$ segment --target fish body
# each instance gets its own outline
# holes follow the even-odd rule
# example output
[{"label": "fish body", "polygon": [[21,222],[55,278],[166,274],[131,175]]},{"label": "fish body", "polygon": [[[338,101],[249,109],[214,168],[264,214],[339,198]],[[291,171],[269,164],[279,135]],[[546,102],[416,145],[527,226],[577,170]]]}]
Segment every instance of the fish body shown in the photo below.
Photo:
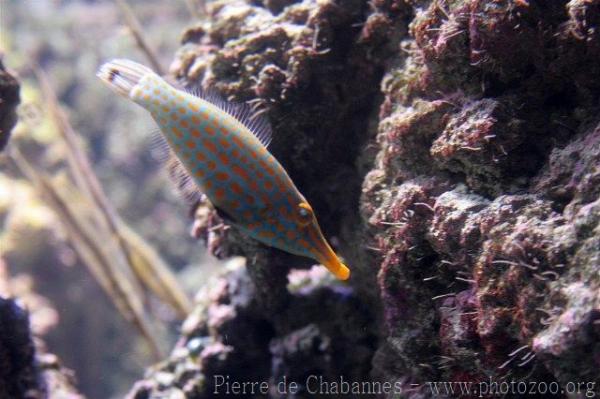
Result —
[{"label": "fish body", "polygon": [[117,92],[129,98],[150,112],[173,153],[199,188],[208,198],[225,220],[262,243],[298,255],[313,258],[327,267],[334,275],[343,280],[349,278],[350,271],[339,259],[325,239],[311,207],[292,181],[283,167],[266,148],[270,139],[270,129],[264,121],[252,119],[246,109],[238,109],[222,101],[210,101],[205,98],[177,89],[146,67],[129,60],[115,60],[101,66],[98,76]]}]

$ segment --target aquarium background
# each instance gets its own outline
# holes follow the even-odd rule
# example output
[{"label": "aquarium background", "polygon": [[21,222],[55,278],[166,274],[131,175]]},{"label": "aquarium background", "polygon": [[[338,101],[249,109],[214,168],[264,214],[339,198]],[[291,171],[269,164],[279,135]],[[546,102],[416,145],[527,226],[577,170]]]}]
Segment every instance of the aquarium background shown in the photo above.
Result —
[{"label": "aquarium background", "polygon": [[[156,127],[144,111],[115,97],[95,76],[98,65],[114,57],[144,58],[128,29],[118,6],[114,2],[60,1],[31,0],[23,1],[4,1],[0,3],[0,45],[4,64],[18,75],[21,86],[21,105],[18,111],[19,121],[12,133],[12,144],[39,167],[57,174],[65,174],[65,147],[49,114],[47,102],[31,69],[36,64],[46,73],[60,103],[78,137],[78,143],[89,158],[93,170],[114,207],[127,223],[156,249],[177,275],[182,286],[190,297],[206,280],[214,261],[209,258],[204,247],[190,236],[189,207],[153,154],[151,137]],[[59,218],[44,202],[32,186],[4,158],[0,179],[0,204],[3,226],[0,238],[2,255],[1,270],[6,291],[20,298],[30,311],[33,332],[42,338],[49,351],[57,355],[66,367],[76,371],[77,388],[89,398],[122,398],[152,359],[142,339],[117,311],[70,245]],[[143,26],[157,26],[151,32],[145,33],[164,69],[168,69],[183,29],[193,21],[184,2],[141,2],[128,2]],[[155,300],[150,306],[158,319],[156,334],[163,353],[173,344],[180,322],[171,309]]]}]

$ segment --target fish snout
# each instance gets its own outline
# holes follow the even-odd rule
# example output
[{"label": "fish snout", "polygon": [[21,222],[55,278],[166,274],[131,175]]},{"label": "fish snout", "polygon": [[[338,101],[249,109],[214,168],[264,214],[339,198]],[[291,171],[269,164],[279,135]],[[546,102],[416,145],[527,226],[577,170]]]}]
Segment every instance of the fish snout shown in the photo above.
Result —
[{"label": "fish snout", "polygon": [[347,280],[350,276],[350,271],[348,267],[343,263],[341,261],[337,255],[323,237],[321,237],[315,250],[315,258],[333,274],[340,280]]},{"label": "fish snout", "polygon": [[348,267],[339,260],[336,255],[336,261],[320,261],[324,266],[340,280],[347,280],[350,276],[350,271]]}]

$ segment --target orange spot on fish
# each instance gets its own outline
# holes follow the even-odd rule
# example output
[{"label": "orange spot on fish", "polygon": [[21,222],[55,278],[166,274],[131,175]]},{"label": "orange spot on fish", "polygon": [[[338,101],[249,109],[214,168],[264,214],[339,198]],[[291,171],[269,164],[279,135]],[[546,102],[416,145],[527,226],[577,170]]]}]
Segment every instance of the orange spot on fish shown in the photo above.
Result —
[{"label": "orange spot on fish", "polygon": [[191,103],[188,104],[189,109],[193,111],[194,112],[199,112],[200,108],[197,104]]},{"label": "orange spot on fish", "polygon": [[247,195],[246,198],[246,202],[251,205],[255,203],[255,198],[251,195]]},{"label": "orange spot on fish", "polygon": [[191,131],[191,135],[194,137],[200,137],[201,135],[200,131],[197,129],[192,129]]},{"label": "orange spot on fish", "polygon": [[244,148],[244,144],[242,140],[238,137],[234,135],[231,139],[238,147],[243,148]]},{"label": "orange spot on fish", "polygon": [[188,121],[186,120],[181,120],[180,124],[183,128],[187,128],[189,125]]},{"label": "orange spot on fish", "polygon": [[231,155],[236,158],[240,157],[239,156],[239,150],[236,148],[235,148],[231,151]]},{"label": "orange spot on fish", "polygon": [[211,160],[207,162],[207,168],[212,171],[216,169],[216,163],[213,161]]},{"label": "orange spot on fish", "polygon": [[176,113],[171,113],[170,116],[171,119],[175,121],[176,121],[180,118],[179,117]]},{"label": "orange spot on fish", "polygon": [[296,235],[296,233],[292,230],[288,230],[286,233],[286,237],[290,240],[291,240],[295,239]]},{"label": "orange spot on fish", "polygon": [[186,143],[186,146],[191,149],[194,149],[196,147],[196,143],[192,140],[188,140]]},{"label": "orange spot on fish", "polygon": [[276,183],[280,192],[283,193],[285,193],[287,189],[286,186],[286,185],[281,178],[277,177],[276,178]]},{"label": "orange spot on fish", "polygon": [[298,202],[295,196],[291,193],[290,193],[287,198],[287,202],[292,206],[296,206]]},{"label": "orange spot on fish", "polygon": [[265,180],[263,185],[266,190],[271,190],[273,187],[273,183],[269,180]]},{"label": "orange spot on fish", "polygon": [[195,176],[199,177],[203,177],[205,176],[205,172],[201,169],[197,169],[195,172]]},{"label": "orange spot on fish", "polygon": [[222,153],[221,152],[218,156],[222,164],[227,165],[229,163],[229,159],[227,155],[228,154]]},{"label": "orange spot on fish", "polygon": [[191,118],[192,123],[197,124],[199,124],[201,122],[199,117],[196,115],[192,115]]},{"label": "orange spot on fish", "polygon": [[260,232],[259,231],[258,235],[263,238],[273,238],[275,237],[275,233],[269,230],[264,230]]},{"label": "orange spot on fish", "polygon": [[216,198],[220,200],[224,198],[225,194],[225,190],[222,188],[220,187],[215,190],[215,194]]},{"label": "orange spot on fish", "polygon": [[216,145],[211,141],[207,139],[203,139],[202,142],[205,148],[206,148],[213,153],[216,153],[217,151]]},{"label": "orange spot on fish", "polygon": [[298,244],[307,249],[309,249],[310,248],[310,244],[305,240],[303,239],[299,239],[298,242]]},{"label": "orange spot on fish", "polygon": [[212,189],[213,183],[211,180],[207,180],[209,181],[204,182],[204,188],[208,190]]},{"label": "orange spot on fish", "polygon": [[225,181],[229,179],[229,175],[225,172],[219,172],[216,174],[216,178],[221,181]]},{"label": "orange spot on fish", "polygon": [[181,107],[177,110],[180,111],[178,112],[182,114],[186,112],[185,108]]},{"label": "orange spot on fish", "polygon": [[248,181],[248,185],[250,190],[256,192],[258,192],[258,185],[256,181],[252,180],[253,181]]},{"label": "orange spot on fish", "polygon": [[[246,180],[249,180],[249,176],[247,172],[244,169],[237,165],[235,165],[231,168],[233,172],[241,177]],[[255,181],[254,184],[256,185]]]},{"label": "orange spot on fish", "polygon": [[201,152],[196,152],[196,159],[199,161],[204,161],[206,160],[206,156]]},{"label": "orange spot on fish", "polygon": [[176,127],[172,127],[172,129],[171,129],[174,135],[178,138],[183,138],[183,134],[180,130],[180,129]]},{"label": "orange spot on fish", "polygon": [[288,211],[286,207],[285,206],[281,206],[279,209],[280,214],[285,218],[288,218]]},{"label": "orange spot on fish", "polygon": [[215,135],[215,130],[213,126],[211,125],[206,125],[204,129],[206,133],[212,136]]},{"label": "orange spot on fish", "polygon": [[226,127],[222,126],[220,128],[219,126],[219,131],[222,135],[226,136],[229,135],[230,131]]},{"label": "orange spot on fish", "polygon": [[262,200],[264,204],[270,204],[272,202],[270,197],[267,196],[263,194],[262,196],[261,194],[261,200]]},{"label": "orange spot on fish", "polygon": [[231,146],[230,142],[226,139],[225,138],[221,138],[219,141],[219,142],[223,148],[229,148]]},{"label": "orange spot on fish", "polygon": [[276,225],[276,229],[281,232],[285,231],[285,227],[280,223],[277,223]]},{"label": "orange spot on fish", "polygon": [[281,200],[282,199],[282,195],[279,192],[275,190],[269,194],[272,199],[273,202],[277,202]]},{"label": "orange spot on fish", "polygon": [[231,189],[233,193],[238,194],[238,195],[242,193],[242,187],[236,182],[232,182],[230,186]]},{"label": "orange spot on fish", "polygon": [[230,204],[229,204],[231,208],[235,209],[239,208],[241,204],[240,203],[238,200],[234,200],[230,201]]},{"label": "orange spot on fish", "polygon": [[170,112],[169,111],[169,107],[167,106],[162,106],[162,111],[166,113]]},{"label": "orange spot on fish", "polygon": [[257,155],[256,151],[252,150],[249,150],[249,152],[252,158],[257,159],[258,157],[258,153]]},{"label": "orange spot on fish", "polygon": [[243,215],[244,219],[249,220],[251,220],[253,216],[253,215],[252,211],[246,210],[248,211],[244,211],[242,215]]}]

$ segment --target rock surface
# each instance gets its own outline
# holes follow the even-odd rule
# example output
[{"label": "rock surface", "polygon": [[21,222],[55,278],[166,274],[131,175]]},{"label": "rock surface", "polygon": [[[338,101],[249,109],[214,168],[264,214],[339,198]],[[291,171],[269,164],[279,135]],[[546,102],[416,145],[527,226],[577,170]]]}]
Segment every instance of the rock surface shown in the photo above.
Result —
[{"label": "rock surface", "polygon": [[71,372],[63,367],[55,356],[44,352],[43,343],[32,336],[28,313],[12,299],[0,297],[0,359],[0,399],[42,399],[51,398],[78,399],[82,398],[73,387],[74,381]]},{"label": "rock surface", "polygon": [[0,58],[0,151],[4,149],[10,137],[10,133],[17,121],[16,108],[19,103],[19,83],[5,68]]},{"label": "rock surface", "polygon": [[27,313],[12,300],[0,298],[0,325],[2,326],[0,338],[0,398],[19,398],[28,396],[34,398],[43,398],[46,394],[46,389],[40,377],[40,372],[34,362],[34,345],[30,334],[28,317]]},{"label": "rock surface", "polygon": [[130,392],[131,398],[207,398],[214,393],[217,375],[229,375],[231,381],[268,381],[272,398],[281,396],[275,389],[284,375],[300,384],[301,392],[286,397],[307,397],[310,374],[327,380],[378,381],[400,384],[403,397],[434,397],[426,381],[468,382],[526,380],[557,384],[566,389],[575,380],[596,391],[600,383],[600,124],[598,115],[600,71],[595,65],[600,55],[600,1],[452,0],[445,1],[359,0],[250,1],[221,0],[210,3],[208,21],[186,31],[171,72],[185,82],[213,87],[232,100],[250,101],[270,118],[275,130],[271,149],[315,209],[326,235],[331,238],[354,272],[349,283],[338,283],[300,259],[259,246],[232,229],[218,229],[221,222],[205,203],[198,206],[194,231],[218,256],[245,254],[248,268],[234,267],[221,277],[184,326],[183,336],[166,363],[158,366]]}]

